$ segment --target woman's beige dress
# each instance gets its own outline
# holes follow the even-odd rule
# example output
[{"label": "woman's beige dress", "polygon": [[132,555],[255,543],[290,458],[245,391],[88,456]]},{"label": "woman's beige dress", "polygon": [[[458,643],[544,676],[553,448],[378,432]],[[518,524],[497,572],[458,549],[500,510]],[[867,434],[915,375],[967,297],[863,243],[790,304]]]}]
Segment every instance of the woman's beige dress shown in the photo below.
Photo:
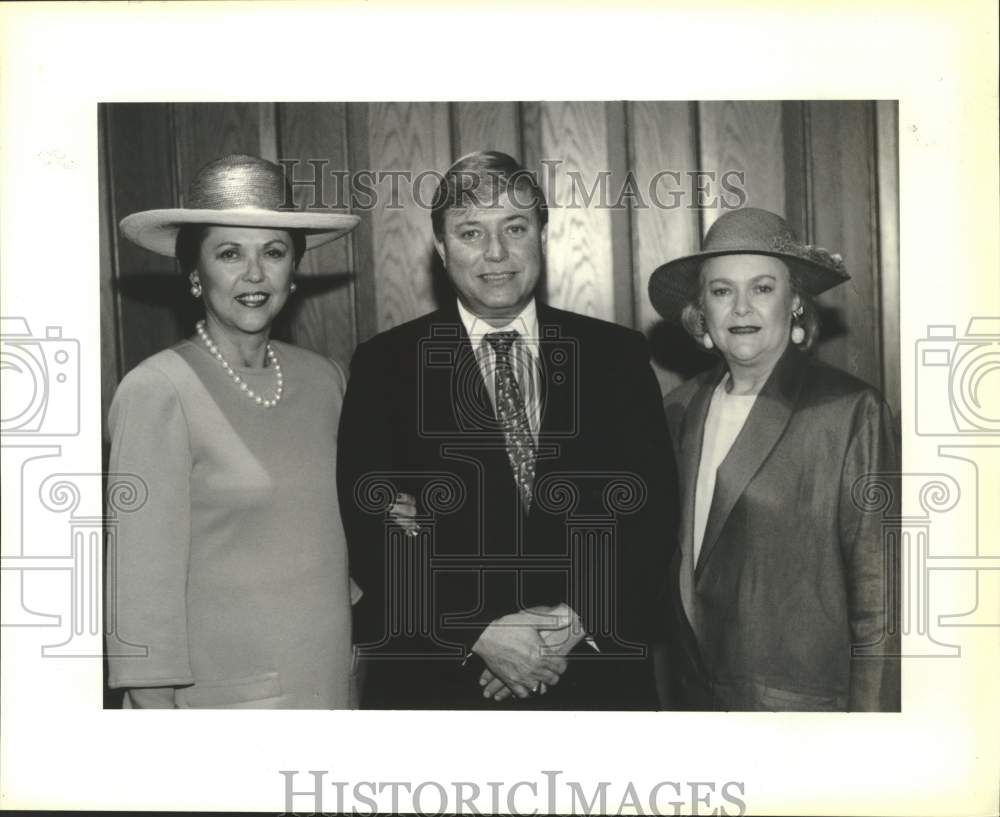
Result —
[{"label": "woman's beige dress", "polygon": [[[108,553],[107,620],[115,629],[108,639],[109,686],[127,689],[126,705],[225,708],[348,708],[351,659],[350,594],[346,550],[335,483],[337,430],[345,380],[339,367],[309,351],[275,342],[284,377],[284,397],[270,410],[253,404],[203,345],[187,340],[144,361],[124,378],[114,398],[109,420],[112,440],[111,472],[139,475],[149,494],[137,511],[122,515]],[[275,380],[273,370],[236,369],[256,392],[271,395]]]}]

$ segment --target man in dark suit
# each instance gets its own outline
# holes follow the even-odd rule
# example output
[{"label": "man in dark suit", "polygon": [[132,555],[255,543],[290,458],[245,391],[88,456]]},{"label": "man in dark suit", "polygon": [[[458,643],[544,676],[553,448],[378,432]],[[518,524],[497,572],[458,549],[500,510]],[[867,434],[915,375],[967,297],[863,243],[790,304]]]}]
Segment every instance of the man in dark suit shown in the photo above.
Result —
[{"label": "man in dark suit", "polygon": [[433,313],[378,335],[357,348],[343,410],[338,447],[338,483],[354,578],[364,593],[355,610],[355,633],[367,666],[363,705],[370,708],[432,708],[649,709],[657,707],[650,650],[666,621],[666,572],[676,539],[675,469],[657,387],[642,335],[619,326],[550,307],[535,300],[544,262],[548,210],[534,178],[506,154],[486,151],[461,158],[444,176],[431,209],[435,244],[456,297]]}]

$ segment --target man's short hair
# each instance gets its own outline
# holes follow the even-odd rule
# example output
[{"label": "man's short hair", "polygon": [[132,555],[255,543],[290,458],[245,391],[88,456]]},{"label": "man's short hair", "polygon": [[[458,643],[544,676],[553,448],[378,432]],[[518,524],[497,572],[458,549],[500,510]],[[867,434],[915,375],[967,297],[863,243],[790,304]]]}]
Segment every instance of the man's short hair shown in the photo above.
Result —
[{"label": "man's short hair", "polygon": [[513,204],[531,209],[538,214],[540,228],[546,224],[548,219],[546,200],[534,174],[530,172],[511,156],[499,151],[477,151],[461,157],[447,170],[439,183],[433,199],[431,217],[434,236],[440,241],[444,233],[444,221],[446,210],[454,208],[465,209],[472,206],[484,208],[498,207],[500,194],[505,192]]}]

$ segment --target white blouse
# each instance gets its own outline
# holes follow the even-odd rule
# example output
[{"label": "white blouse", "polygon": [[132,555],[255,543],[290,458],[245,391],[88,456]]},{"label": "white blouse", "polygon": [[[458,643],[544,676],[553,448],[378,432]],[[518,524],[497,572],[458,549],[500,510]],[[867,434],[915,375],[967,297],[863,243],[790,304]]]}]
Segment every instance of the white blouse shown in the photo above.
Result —
[{"label": "white blouse", "polygon": [[731,379],[726,375],[714,390],[706,419],[696,487],[693,536],[693,562],[697,565],[714,493],[717,471],[727,455],[744,425],[756,399],[756,394],[744,395],[731,394],[725,390]]}]

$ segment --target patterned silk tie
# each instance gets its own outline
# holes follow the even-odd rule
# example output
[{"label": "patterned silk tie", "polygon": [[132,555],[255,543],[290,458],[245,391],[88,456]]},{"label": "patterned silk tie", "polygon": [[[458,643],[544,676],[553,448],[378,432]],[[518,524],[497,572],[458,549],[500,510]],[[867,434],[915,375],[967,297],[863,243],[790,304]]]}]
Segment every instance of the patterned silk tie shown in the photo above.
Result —
[{"label": "patterned silk tie", "polygon": [[535,444],[529,424],[524,400],[514,370],[510,352],[519,335],[516,331],[488,333],[485,338],[495,352],[495,401],[497,417],[503,429],[507,451],[513,474],[526,510],[530,510],[535,472],[536,455]]}]

